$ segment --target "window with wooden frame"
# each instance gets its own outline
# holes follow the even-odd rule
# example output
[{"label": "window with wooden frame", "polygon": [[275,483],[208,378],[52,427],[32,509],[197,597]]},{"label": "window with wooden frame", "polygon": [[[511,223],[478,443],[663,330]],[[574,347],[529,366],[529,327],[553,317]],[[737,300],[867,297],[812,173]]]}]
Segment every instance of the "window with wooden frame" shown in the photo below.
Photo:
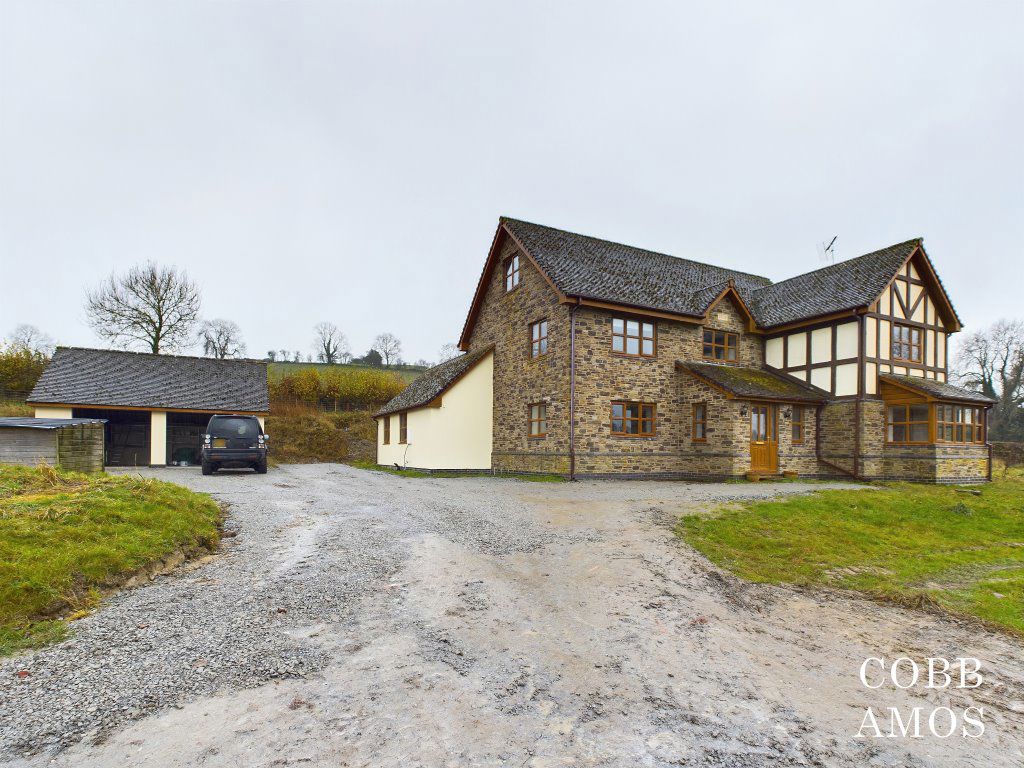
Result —
[{"label": "window with wooden frame", "polygon": [[707,436],[707,407],[706,403],[694,403],[692,410],[692,431],[691,436],[693,442],[706,442]]},{"label": "window with wooden frame", "polygon": [[531,438],[539,438],[546,437],[547,433],[547,416],[545,403],[536,403],[528,406],[529,410],[528,423],[528,436]]},{"label": "window with wooden frame", "polygon": [[407,413],[401,413],[399,416],[399,444],[406,444],[408,435],[407,424]]},{"label": "window with wooden frame", "polygon": [[656,405],[649,403],[614,401],[611,406],[611,433],[616,436],[637,437],[650,437],[656,435]]},{"label": "window with wooden frame", "polygon": [[931,419],[930,406],[926,403],[902,405],[889,405],[886,410],[887,416],[887,442],[891,444],[926,444],[930,442],[930,427]]},{"label": "window with wooden frame", "polygon": [[612,352],[633,356],[652,357],[656,356],[656,328],[654,323],[622,318],[612,318]]},{"label": "window with wooden frame", "polygon": [[520,284],[520,265],[519,256],[517,253],[505,261],[505,288],[506,292],[510,292]]},{"label": "window with wooden frame", "polygon": [[804,442],[805,426],[804,420],[805,416],[805,409],[799,405],[792,408],[791,425],[791,442],[794,444],[801,444]]},{"label": "window with wooden frame", "polygon": [[734,333],[711,329],[703,329],[703,347],[702,352],[705,359],[735,362],[738,358],[738,334]]},{"label": "window with wooden frame", "polygon": [[936,423],[936,441],[946,443],[984,443],[985,439],[984,418],[984,410],[980,408],[941,403],[935,405]]},{"label": "window with wooden frame", "polygon": [[548,322],[546,319],[530,324],[531,353],[531,357],[536,358],[547,353],[548,349]]},{"label": "window with wooden frame", "polygon": [[895,323],[892,326],[892,345],[891,349],[893,361],[921,363],[922,359],[921,329],[903,324]]},{"label": "window with wooden frame", "polygon": [[390,444],[390,433],[391,415],[383,416],[383,444]]}]

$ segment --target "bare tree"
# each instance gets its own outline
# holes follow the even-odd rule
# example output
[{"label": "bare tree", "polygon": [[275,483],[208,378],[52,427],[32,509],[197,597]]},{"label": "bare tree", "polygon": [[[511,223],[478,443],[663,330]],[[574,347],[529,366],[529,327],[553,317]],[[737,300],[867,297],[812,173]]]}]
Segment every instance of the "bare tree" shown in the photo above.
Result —
[{"label": "bare tree", "polygon": [[1001,320],[990,327],[967,335],[961,343],[955,361],[956,376],[962,384],[998,400],[990,416],[989,433],[994,439],[1013,440],[1024,439],[1024,351],[1024,322]]},{"label": "bare tree", "polygon": [[380,354],[385,366],[389,366],[397,362],[401,352],[401,342],[397,337],[390,333],[382,333],[377,336],[373,344],[372,348]]},{"label": "bare tree", "polygon": [[201,302],[199,287],[184,272],[172,267],[160,267],[152,262],[142,265],[136,265],[123,274],[112,274],[106,281],[87,293],[85,310],[89,324],[99,336],[113,343],[127,347],[142,345],[154,354],[173,350],[189,344],[193,338],[193,330],[199,318]]},{"label": "bare tree", "polygon": [[439,363],[442,363],[454,358],[462,354],[456,344],[452,343],[446,343],[441,348],[439,352]]},{"label": "bare tree", "polygon": [[199,341],[206,356],[220,359],[244,357],[247,347],[241,337],[240,327],[232,321],[224,319],[215,319],[201,322],[199,332]]},{"label": "bare tree", "polygon": [[266,358],[268,361],[275,362],[277,354],[275,350],[268,350]]},{"label": "bare tree", "polygon": [[55,346],[52,338],[33,325],[29,324],[19,324],[11,333],[8,340],[14,346],[48,357],[52,355]]},{"label": "bare tree", "polygon": [[317,358],[322,363],[335,364],[339,362],[342,355],[348,351],[348,343],[343,333],[332,322],[320,322],[314,328],[315,334],[314,347]]}]

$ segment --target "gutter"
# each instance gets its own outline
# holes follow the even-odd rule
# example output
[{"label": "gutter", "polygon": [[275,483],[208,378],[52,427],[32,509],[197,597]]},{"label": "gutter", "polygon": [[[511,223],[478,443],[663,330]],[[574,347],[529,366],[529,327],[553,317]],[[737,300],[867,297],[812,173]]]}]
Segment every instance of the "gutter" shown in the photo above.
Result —
[{"label": "gutter", "polygon": [[570,387],[569,410],[569,481],[576,481],[575,470],[575,380],[576,372],[575,349],[576,321],[576,313],[580,305],[580,299],[578,298],[570,310]]}]

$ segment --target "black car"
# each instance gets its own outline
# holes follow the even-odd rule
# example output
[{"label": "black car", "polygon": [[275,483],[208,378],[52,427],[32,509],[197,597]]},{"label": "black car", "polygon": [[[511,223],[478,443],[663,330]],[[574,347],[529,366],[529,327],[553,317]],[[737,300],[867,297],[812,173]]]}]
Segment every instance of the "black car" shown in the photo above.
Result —
[{"label": "black car", "polygon": [[203,438],[201,453],[202,473],[207,476],[224,466],[250,466],[258,473],[263,474],[267,472],[267,448],[268,436],[264,434],[259,420],[252,416],[228,415],[215,415],[210,420]]}]

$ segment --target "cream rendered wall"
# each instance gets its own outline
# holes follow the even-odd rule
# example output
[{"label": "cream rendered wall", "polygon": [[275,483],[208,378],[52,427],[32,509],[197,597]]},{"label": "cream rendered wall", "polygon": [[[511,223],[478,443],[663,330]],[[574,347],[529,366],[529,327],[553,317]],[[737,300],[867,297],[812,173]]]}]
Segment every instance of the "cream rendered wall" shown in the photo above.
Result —
[{"label": "cream rendered wall", "polygon": [[777,337],[767,340],[765,347],[765,361],[768,366],[778,368],[783,367],[783,351],[784,337]]},{"label": "cream rendered wall", "polygon": [[816,329],[811,333],[811,363],[817,363],[829,362],[832,358],[832,325],[827,327]]},{"label": "cream rendered wall", "polygon": [[[441,394],[441,407],[420,407],[407,412],[407,444],[399,444],[399,414],[391,414],[390,444],[383,445],[383,417],[377,420],[377,463],[385,465],[397,464],[404,466],[426,469],[490,469],[493,434],[493,355],[487,355],[449,389]],[[526,430],[526,413],[523,417],[523,429]]]},{"label": "cream rendered wall", "polygon": [[73,417],[71,408],[50,406],[35,406],[35,418],[69,419]]},{"label": "cream rendered wall", "polygon": [[856,358],[858,355],[858,348],[857,333],[858,325],[855,321],[836,326],[836,354],[838,359]]},{"label": "cream rendered wall", "polygon": [[841,365],[835,367],[835,384],[836,388],[835,395],[840,396],[857,394],[857,370],[858,366],[855,362]]},{"label": "cream rendered wall", "polygon": [[827,368],[820,368],[812,369],[810,383],[815,386],[830,392],[831,386],[831,369],[826,367]]},{"label": "cream rendered wall", "polygon": [[807,362],[806,357],[807,343],[806,332],[802,332],[791,335],[787,337],[788,354],[788,366],[798,366],[803,365]]},{"label": "cream rendered wall", "polygon": [[166,455],[167,433],[167,413],[164,411],[151,411],[151,424],[150,435],[151,439],[150,456],[150,465],[165,465],[167,462]]}]

